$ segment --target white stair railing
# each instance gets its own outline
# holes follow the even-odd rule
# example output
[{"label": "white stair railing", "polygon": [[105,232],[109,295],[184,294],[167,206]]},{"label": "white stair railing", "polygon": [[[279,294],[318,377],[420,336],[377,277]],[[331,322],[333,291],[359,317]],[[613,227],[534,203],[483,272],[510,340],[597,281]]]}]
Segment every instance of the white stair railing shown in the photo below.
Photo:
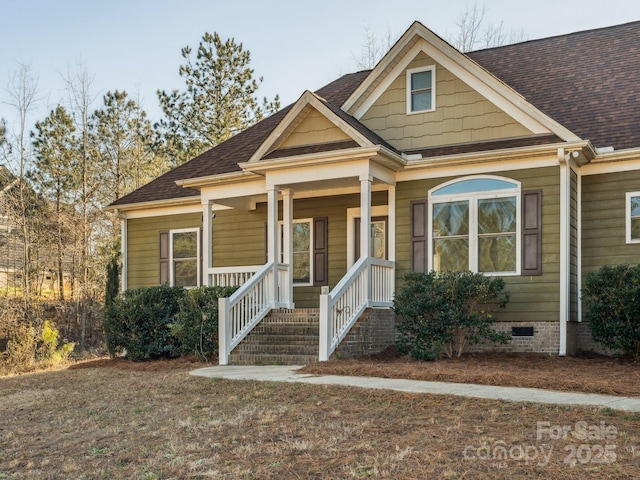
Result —
[{"label": "white stair railing", "polygon": [[[219,365],[228,365],[230,353],[246,336],[273,308],[280,307],[292,308],[293,302],[289,287],[290,277],[288,264],[277,264],[270,263],[260,267],[226,267],[209,269],[210,274],[218,281],[213,285],[222,286],[229,286],[242,285],[229,298],[219,298],[218,312],[219,348]],[[277,275],[278,283],[277,293],[274,288],[274,275]],[[249,278],[241,283],[237,283],[245,277]],[[249,276],[251,270],[256,272]]]},{"label": "white stair railing", "polygon": [[394,262],[369,257],[359,259],[329,294],[320,295],[320,336],[319,361],[327,361],[331,355],[367,307],[392,307],[394,284]]},{"label": "white stair railing", "polygon": [[259,270],[230,297],[220,298],[218,310],[219,319],[218,323],[219,337],[219,365],[227,365],[229,361],[229,354],[242,340],[269,312],[275,305],[275,296],[273,288],[274,263],[265,265]]}]

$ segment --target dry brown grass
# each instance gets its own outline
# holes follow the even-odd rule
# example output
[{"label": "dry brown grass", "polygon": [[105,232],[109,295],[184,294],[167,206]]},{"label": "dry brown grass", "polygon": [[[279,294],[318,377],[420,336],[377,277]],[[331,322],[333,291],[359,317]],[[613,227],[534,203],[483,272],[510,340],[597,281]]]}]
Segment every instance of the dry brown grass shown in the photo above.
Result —
[{"label": "dry brown grass", "polygon": [[[527,478],[606,479],[640,478],[640,416],[592,408],[573,408],[337,387],[204,379],[187,375],[190,368],[203,365],[176,360],[136,364],[120,360],[101,360],[84,363],[78,368],[0,379],[0,479],[355,479],[368,478],[391,479],[523,479]],[[574,428],[577,421],[589,426],[616,427],[615,438],[582,440],[568,435],[566,439],[536,438],[537,421]],[[502,445],[511,452],[505,460],[484,459],[484,453]],[[605,444],[614,446],[615,460],[597,455]],[[532,458],[541,448],[551,453],[548,465],[541,457]],[[575,467],[563,462],[578,459]],[[518,453],[529,451],[529,460]],[[596,463],[593,456],[609,463]],[[572,449],[581,454],[572,456]]]},{"label": "dry brown grass", "polygon": [[302,370],[307,373],[358,376],[368,376],[463,383],[540,388],[563,391],[594,393],[625,396],[640,396],[640,365],[627,358],[615,358],[599,356],[583,357],[562,357],[539,354],[511,354],[505,353],[467,354],[461,358],[441,360],[434,362],[416,362],[407,357],[399,356],[393,348],[380,355],[358,359],[343,359],[309,365]]}]

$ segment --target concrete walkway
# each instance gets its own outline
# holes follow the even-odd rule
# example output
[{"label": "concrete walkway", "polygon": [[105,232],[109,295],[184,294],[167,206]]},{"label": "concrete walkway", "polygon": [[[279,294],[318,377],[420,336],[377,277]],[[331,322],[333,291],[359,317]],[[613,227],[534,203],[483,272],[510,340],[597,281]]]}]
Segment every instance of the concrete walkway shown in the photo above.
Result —
[{"label": "concrete walkway", "polygon": [[190,372],[192,375],[213,378],[284,382],[295,382],[319,385],[338,385],[374,389],[385,389],[416,393],[444,394],[471,397],[501,400],[584,406],[596,406],[625,411],[640,412],[640,398],[552,391],[533,388],[501,387],[472,384],[466,384],[369,377],[322,375],[295,373],[301,366],[218,366],[198,369]]}]

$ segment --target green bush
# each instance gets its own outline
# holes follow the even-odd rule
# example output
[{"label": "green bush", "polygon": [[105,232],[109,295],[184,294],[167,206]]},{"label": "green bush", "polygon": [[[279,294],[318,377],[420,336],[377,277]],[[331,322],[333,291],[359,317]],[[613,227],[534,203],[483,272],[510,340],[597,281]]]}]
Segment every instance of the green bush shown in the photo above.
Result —
[{"label": "green bush", "polygon": [[165,356],[171,356],[176,348],[176,340],[172,335],[169,327],[179,309],[179,302],[185,292],[183,288],[164,285],[127,290],[105,307],[104,323],[108,349],[113,354],[124,349],[128,358],[137,361]]},{"label": "green bush", "polygon": [[121,351],[125,351],[128,358],[137,361],[156,358],[163,356],[188,355],[193,354],[206,359],[217,352],[218,344],[218,298],[231,295],[238,287],[203,287],[191,289],[163,286],[147,287],[126,291],[105,304],[104,325],[107,347],[112,356]]},{"label": "green bush", "polygon": [[501,278],[466,272],[424,273],[409,273],[404,276],[404,285],[396,295],[394,302],[394,311],[402,318],[398,325],[399,337],[397,343],[398,350],[419,360],[434,360],[444,354],[451,358],[455,356],[460,357],[467,345],[479,343],[485,340],[506,344],[511,337],[506,333],[494,331],[491,326],[495,320],[492,314],[497,308],[504,308],[508,301],[508,293],[504,291],[505,281]]},{"label": "green bush", "polygon": [[175,321],[169,325],[172,336],[179,342],[175,352],[180,355],[195,355],[206,360],[218,351],[218,298],[230,296],[238,287],[199,287],[201,288],[187,290],[179,301],[179,310],[175,316]]},{"label": "green bush", "polygon": [[634,356],[636,360],[640,359],[640,265],[620,265],[618,266],[603,266],[597,273],[589,273],[586,277],[582,292],[585,305],[587,309],[586,315],[592,332],[593,339],[608,348],[615,350],[621,350]]}]

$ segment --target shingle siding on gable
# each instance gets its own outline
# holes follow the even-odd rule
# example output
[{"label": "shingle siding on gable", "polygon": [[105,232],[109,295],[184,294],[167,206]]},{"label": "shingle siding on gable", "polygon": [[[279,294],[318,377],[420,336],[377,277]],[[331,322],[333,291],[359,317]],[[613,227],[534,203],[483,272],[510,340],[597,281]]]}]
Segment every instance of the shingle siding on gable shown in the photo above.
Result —
[{"label": "shingle siding on gable", "polygon": [[345,140],[350,140],[349,136],[316,110],[312,109],[294,130],[288,136],[279,147],[288,147],[304,145],[308,145]]},{"label": "shingle siding on gable", "polygon": [[407,70],[436,64],[436,111],[407,115],[406,98],[406,70],[401,73],[363,116],[361,122],[386,140],[398,150],[405,150],[531,135],[530,131],[517,122],[422,52],[408,65]]}]

